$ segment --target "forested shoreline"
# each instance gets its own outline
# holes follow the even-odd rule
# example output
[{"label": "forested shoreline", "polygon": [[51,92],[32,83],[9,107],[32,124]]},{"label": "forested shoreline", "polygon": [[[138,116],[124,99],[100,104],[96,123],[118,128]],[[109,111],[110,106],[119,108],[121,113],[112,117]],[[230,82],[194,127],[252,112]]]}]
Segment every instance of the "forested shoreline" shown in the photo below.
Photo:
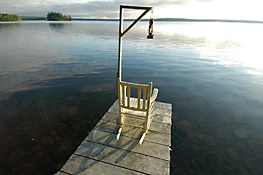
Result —
[{"label": "forested shoreline", "polygon": [[0,22],[3,21],[22,21],[22,18],[19,16],[18,15],[5,13],[4,15],[4,13],[0,13]]},{"label": "forested shoreline", "polygon": [[71,21],[73,20],[70,15],[63,15],[62,13],[56,12],[48,12],[47,16],[47,20],[52,21]]},{"label": "forested shoreline", "polygon": [[58,21],[71,21],[73,20],[71,16],[69,15],[63,15],[62,13],[58,12],[48,12],[47,17],[43,17],[29,16],[23,16],[21,17],[17,15],[13,14],[4,13],[0,13],[0,22],[14,21],[31,20],[41,20]]}]

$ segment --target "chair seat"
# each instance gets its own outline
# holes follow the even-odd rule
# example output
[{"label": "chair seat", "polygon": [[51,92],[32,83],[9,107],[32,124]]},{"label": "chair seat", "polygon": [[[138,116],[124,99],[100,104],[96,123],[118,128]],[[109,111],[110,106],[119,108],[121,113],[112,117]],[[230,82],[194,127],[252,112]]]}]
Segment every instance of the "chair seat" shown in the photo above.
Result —
[{"label": "chair seat", "polygon": [[[137,111],[136,108],[137,108],[138,100],[137,98],[132,98],[131,96],[130,101],[130,108],[134,108],[133,109],[129,109],[124,107],[122,107],[121,112],[125,114],[130,115],[141,117],[144,117],[145,119],[146,115],[146,111]],[[140,108],[142,108],[143,104],[142,105],[143,101],[141,98]],[[147,106],[147,101],[146,104]]]},{"label": "chair seat", "polygon": [[122,109],[122,113],[127,115],[136,116],[144,118],[146,117],[146,112],[138,111],[134,111],[127,109]]}]

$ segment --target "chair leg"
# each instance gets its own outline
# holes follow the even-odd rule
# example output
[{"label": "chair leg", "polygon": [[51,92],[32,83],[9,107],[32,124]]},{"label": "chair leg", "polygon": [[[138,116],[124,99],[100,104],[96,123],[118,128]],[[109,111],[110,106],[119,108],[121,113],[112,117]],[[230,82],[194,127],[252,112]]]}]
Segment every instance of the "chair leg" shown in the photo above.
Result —
[{"label": "chair leg", "polygon": [[118,133],[116,138],[117,142],[119,140],[122,129],[123,125],[121,124],[123,124],[125,119],[125,116],[126,115],[122,114],[120,116],[120,127],[118,131]]},{"label": "chair leg", "polygon": [[122,127],[120,127],[117,135],[116,140],[119,140],[122,129]]},{"label": "chair leg", "polygon": [[146,135],[146,132],[144,132],[138,144],[141,145]]}]

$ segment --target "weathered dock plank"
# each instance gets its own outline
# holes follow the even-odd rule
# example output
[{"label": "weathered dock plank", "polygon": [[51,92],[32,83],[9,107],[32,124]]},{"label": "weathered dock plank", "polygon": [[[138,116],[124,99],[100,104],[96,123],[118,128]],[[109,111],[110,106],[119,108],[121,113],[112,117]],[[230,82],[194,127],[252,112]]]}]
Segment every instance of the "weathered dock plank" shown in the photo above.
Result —
[{"label": "weathered dock plank", "polygon": [[[170,143],[171,137],[171,135],[169,134],[160,133],[149,130],[144,140],[146,141],[153,142],[159,144],[170,146],[171,146],[171,141]],[[97,129],[103,131],[109,132],[115,134],[117,134],[118,128],[119,130],[119,126],[117,123],[109,122],[106,122],[108,121],[100,123],[100,122],[96,125],[94,129]],[[143,132],[142,131],[132,127],[127,126],[123,128],[122,132],[122,136],[132,137],[138,139],[140,139]]]},{"label": "weathered dock plank", "polygon": [[[73,174],[105,174],[109,175],[118,174],[170,174],[170,156],[172,113],[172,105],[167,103],[157,102],[155,103],[154,118],[148,133],[140,147],[138,143],[143,131],[137,128],[129,127],[128,126],[124,127],[119,141],[116,140],[116,135],[119,128],[118,105],[118,99],[92,130],[58,173],[58,175]],[[128,122],[136,124],[143,124],[144,120],[131,117],[127,117]]]}]

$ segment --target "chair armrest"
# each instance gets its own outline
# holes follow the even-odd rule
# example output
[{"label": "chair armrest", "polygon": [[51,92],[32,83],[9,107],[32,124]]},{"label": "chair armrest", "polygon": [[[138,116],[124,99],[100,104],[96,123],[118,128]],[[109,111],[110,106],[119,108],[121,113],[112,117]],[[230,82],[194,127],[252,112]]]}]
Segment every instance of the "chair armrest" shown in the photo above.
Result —
[{"label": "chair armrest", "polygon": [[158,93],[158,89],[156,88],[154,88],[153,91],[152,95],[150,99],[150,102],[156,101],[155,100],[157,97]]}]

